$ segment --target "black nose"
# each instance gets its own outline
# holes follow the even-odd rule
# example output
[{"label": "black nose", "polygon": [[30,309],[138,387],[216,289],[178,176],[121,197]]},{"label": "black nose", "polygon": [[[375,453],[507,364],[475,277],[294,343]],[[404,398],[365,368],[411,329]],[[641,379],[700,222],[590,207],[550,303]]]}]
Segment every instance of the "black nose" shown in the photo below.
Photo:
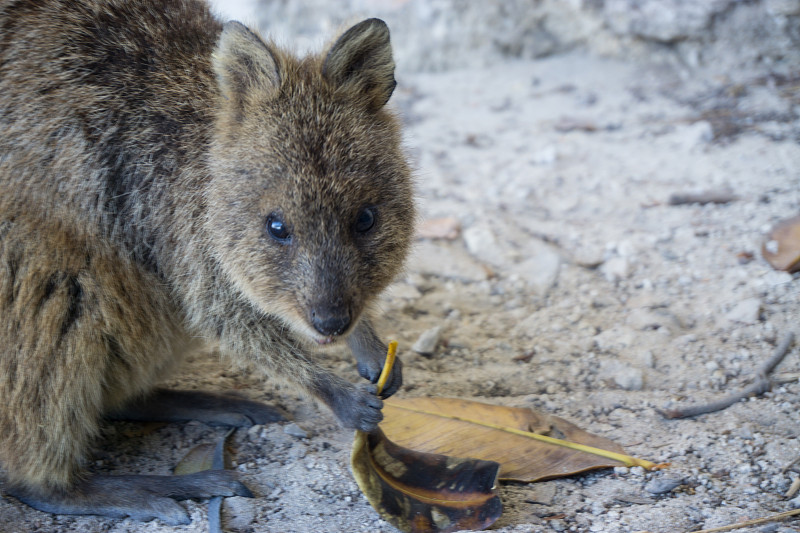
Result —
[{"label": "black nose", "polygon": [[350,324],[350,320],[349,311],[345,309],[314,309],[311,314],[311,321],[315,329],[320,333],[324,335],[339,335],[345,331]]}]

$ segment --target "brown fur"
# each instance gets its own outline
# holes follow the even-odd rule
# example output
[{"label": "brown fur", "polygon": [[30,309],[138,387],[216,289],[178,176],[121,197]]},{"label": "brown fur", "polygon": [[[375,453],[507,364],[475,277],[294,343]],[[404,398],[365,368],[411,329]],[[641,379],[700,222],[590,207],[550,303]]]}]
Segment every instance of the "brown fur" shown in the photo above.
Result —
[{"label": "brown fur", "polygon": [[[223,25],[210,15],[206,5],[196,0],[0,0],[0,317],[0,399],[0,460],[14,483],[38,490],[67,489],[77,481],[84,455],[103,415],[147,393],[197,337],[219,343],[225,352],[257,364],[264,372],[287,379],[330,405],[346,426],[364,425],[361,403],[371,394],[319,369],[312,346],[335,338],[315,331],[311,318],[319,309],[344,309],[353,319],[345,334],[369,378],[381,361],[366,315],[375,297],[398,272],[413,235],[414,212],[409,171],[401,150],[397,120],[383,106],[394,88],[393,65],[386,27],[372,20],[351,30],[324,53],[299,60],[235,22]],[[266,219],[278,212],[291,231],[291,243],[276,242],[265,230]],[[364,207],[376,208],[375,226],[366,232],[354,232],[354,222]]]}]

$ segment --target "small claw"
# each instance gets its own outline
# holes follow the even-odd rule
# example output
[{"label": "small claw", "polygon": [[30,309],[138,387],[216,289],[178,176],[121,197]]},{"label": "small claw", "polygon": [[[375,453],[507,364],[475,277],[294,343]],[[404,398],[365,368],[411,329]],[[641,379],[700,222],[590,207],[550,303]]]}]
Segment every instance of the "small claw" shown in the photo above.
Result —
[{"label": "small claw", "polygon": [[373,361],[359,361],[357,364],[357,368],[359,375],[370,382],[375,383],[378,381],[381,371],[381,367],[377,363]]}]

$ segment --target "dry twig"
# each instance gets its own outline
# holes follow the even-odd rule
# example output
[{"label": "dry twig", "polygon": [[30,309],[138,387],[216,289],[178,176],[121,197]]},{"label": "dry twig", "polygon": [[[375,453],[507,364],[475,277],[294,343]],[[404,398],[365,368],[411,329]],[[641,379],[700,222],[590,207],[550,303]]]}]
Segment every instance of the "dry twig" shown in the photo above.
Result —
[{"label": "dry twig", "polygon": [[759,525],[782,520],[794,516],[800,515],[800,509],[796,509],[794,510],[780,513],[758,519],[748,520],[725,526],[709,529],[693,531],[690,533],[718,533],[756,525]]},{"label": "dry twig", "polygon": [[701,204],[706,204],[710,203],[721,204],[729,203],[739,198],[729,189],[725,188],[723,189],[708,190],[697,193],[693,192],[673,193],[668,200],[668,205]]},{"label": "dry twig", "polygon": [[714,402],[666,410],[662,411],[662,415],[669,419],[680,418],[686,418],[722,410],[748,397],[762,394],[771,389],[772,383],[768,376],[787,354],[794,341],[794,335],[790,331],[776,348],[773,354],[757,373],[755,382],[741,391],[734,393]]}]

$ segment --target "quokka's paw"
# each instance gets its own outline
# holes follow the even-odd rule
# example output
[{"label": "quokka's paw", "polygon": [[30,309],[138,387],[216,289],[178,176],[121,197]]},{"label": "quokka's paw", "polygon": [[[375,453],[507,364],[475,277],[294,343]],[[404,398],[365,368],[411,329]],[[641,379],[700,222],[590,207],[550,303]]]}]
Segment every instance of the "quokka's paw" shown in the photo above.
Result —
[{"label": "quokka's paw", "polygon": [[374,430],[383,418],[382,412],[383,402],[377,395],[377,387],[372,384],[360,384],[351,386],[341,392],[334,401],[333,410],[339,420],[345,427],[368,432]]},{"label": "quokka's paw", "polygon": [[[385,349],[382,355],[367,359],[360,359],[357,366],[359,375],[373,383],[377,382],[382,371],[386,356]],[[381,398],[387,398],[397,392],[401,386],[403,381],[402,376],[402,363],[399,358],[396,359],[385,385],[380,395]]]}]

